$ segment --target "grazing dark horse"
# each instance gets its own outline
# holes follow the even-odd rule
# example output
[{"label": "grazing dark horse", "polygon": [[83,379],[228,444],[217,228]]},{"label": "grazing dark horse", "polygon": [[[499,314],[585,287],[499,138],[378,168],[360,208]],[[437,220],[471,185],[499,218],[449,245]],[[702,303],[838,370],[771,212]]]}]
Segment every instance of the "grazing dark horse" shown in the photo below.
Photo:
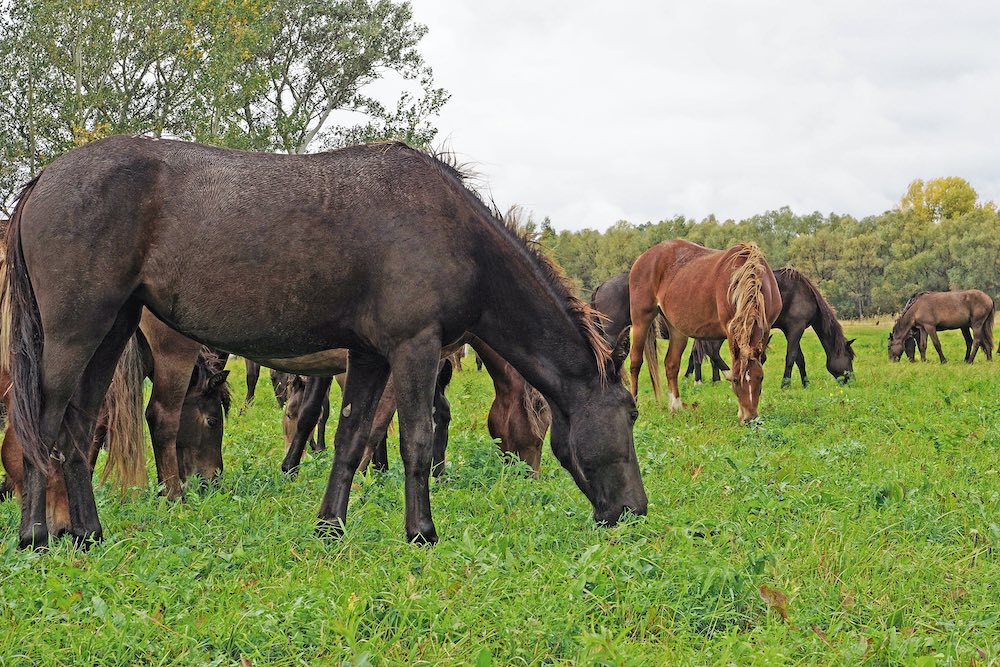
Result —
[{"label": "grazing dark horse", "polygon": [[721,347],[724,340],[714,340],[696,339],[689,356],[688,367],[685,373],[685,378],[694,375],[696,385],[702,383],[702,364],[706,358],[710,360],[712,369],[712,383],[720,381],[722,372],[730,371],[729,367],[721,357]]},{"label": "grazing dark horse", "polygon": [[728,338],[733,365],[732,383],[739,402],[738,417],[742,423],[757,417],[769,329],[781,311],[782,303],[774,276],[759,248],[753,243],[740,244],[725,250],[712,250],[684,240],[674,240],[661,243],[644,252],[633,264],[629,280],[630,307],[635,343],[631,350],[631,379],[633,396],[637,395],[639,375],[644,355],[651,367],[655,396],[660,396],[656,354],[651,328],[659,311],[666,319],[670,342],[664,363],[669,386],[671,412],[682,407],[677,380],[683,351],[689,337],[712,339]]},{"label": "grazing dark horse", "polygon": [[992,298],[980,290],[974,289],[950,292],[923,292],[915,294],[909,299],[889,336],[889,360],[898,361],[904,352],[907,338],[911,336],[914,328],[918,330],[917,344],[922,360],[926,362],[926,342],[928,337],[932,340],[941,362],[946,362],[937,333],[941,330],[961,329],[966,342],[966,362],[972,364],[979,349],[983,350],[988,360],[992,360],[993,338],[993,324],[995,308]]},{"label": "grazing dark horse", "polygon": [[[628,282],[629,272],[625,272],[607,280],[596,288],[591,297],[591,306],[605,316],[600,324],[610,345],[624,329],[631,325],[629,290]],[[707,353],[712,365],[713,381],[719,381],[720,374],[729,379],[729,367],[719,353],[722,341],[707,341],[703,344],[697,340],[689,358],[688,370],[685,377],[696,371],[697,382],[701,381],[700,367],[704,354],[699,357],[699,353]],[[670,338],[663,315],[659,314],[656,320],[656,326],[650,330],[658,337]],[[651,343],[655,351],[655,336]],[[654,370],[651,365],[649,370],[651,374]],[[696,357],[698,369],[695,371]]]},{"label": "grazing dark horse", "polygon": [[[222,469],[222,451],[223,419],[230,406],[229,389],[225,381],[228,371],[220,371],[218,357],[210,350],[202,347],[193,369],[175,366],[170,356],[152,357],[147,337],[157,335],[144,321],[142,331],[123,355],[100,413],[97,428],[88,453],[89,467],[93,470],[100,448],[107,449],[108,458],[103,477],[114,477],[123,491],[146,483],[144,439],[141,427],[141,393],[135,392],[135,378],[150,377],[187,373],[189,380],[180,410],[176,439],[180,482],[185,482],[195,473],[205,480],[212,480]],[[61,467],[54,460],[49,467],[46,490],[47,527],[51,535],[61,535],[70,529],[69,505]],[[21,496],[23,473],[23,453],[13,428],[8,428],[3,437],[2,460],[11,489]],[[0,371],[0,388],[5,405],[11,402],[10,379],[5,371]]]},{"label": "grazing dark horse", "polygon": [[176,330],[202,343],[286,372],[316,375],[328,373],[327,352],[349,347],[350,365],[336,437],[334,464],[319,514],[319,533],[336,536],[343,530],[352,480],[362,456],[374,413],[391,369],[394,375],[405,473],[406,535],[412,541],[436,542],[429,497],[434,393],[441,347],[469,331],[488,343],[544,394],[552,408],[552,448],[592,504],[596,521],[615,524],[628,509],[644,515],[648,507],[631,435],[637,408],[618,378],[627,338],[612,353],[592,320],[589,306],[577,299],[552,265],[465,186],[461,173],[440,160],[400,143],[373,144],[306,156],[250,153],[182,142],[113,136],[73,150],[54,161],[21,192],[7,236],[9,315],[3,329],[10,338],[15,398],[12,421],[25,453],[25,488],[19,544],[46,545],[44,477],[49,456],[59,457],[66,478],[73,536],[83,543],[103,537],[84,450],[112,372],[145,307]]},{"label": "grazing dark horse", "polygon": [[852,346],[854,340],[847,339],[833,309],[813,283],[803,273],[791,268],[779,268],[774,271],[782,302],[781,312],[773,325],[785,334],[787,344],[782,389],[790,386],[793,365],[798,365],[802,386],[808,386],[805,362],[800,343],[806,328],[812,327],[826,352],[828,372],[839,382],[845,383],[852,377],[854,353]]}]

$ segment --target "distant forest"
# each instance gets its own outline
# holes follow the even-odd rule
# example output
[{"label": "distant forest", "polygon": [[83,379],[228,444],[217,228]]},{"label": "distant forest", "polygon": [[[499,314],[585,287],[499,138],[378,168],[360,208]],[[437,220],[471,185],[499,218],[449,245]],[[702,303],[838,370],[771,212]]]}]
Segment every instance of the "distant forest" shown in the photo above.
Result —
[{"label": "distant forest", "polygon": [[629,269],[634,259],[648,248],[664,240],[683,238],[713,248],[724,248],[742,241],[754,241],[763,249],[772,268],[793,266],[811,277],[842,317],[855,318],[897,312],[909,296],[917,291],[979,288],[997,299],[1000,295],[1000,216],[994,202],[981,202],[974,188],[962,178],[952,177],[913,182],[894,209],[858,220],[851,216],[819,213],[796,215],[786,207],[738,221],[719,221],[713,216],[697,221],[680,216],[654,223],[635,224],[621,220],[602,233],[591,229],[555,232],[548,220],[525,223],[526,230],[551,253],[577,285],[584,299],[607,278]]}]

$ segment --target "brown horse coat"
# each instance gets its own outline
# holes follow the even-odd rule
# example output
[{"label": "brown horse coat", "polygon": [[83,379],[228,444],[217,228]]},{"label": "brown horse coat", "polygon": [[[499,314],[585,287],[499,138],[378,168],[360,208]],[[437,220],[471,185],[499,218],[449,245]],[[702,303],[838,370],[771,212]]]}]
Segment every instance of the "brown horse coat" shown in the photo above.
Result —
[{"label": "brown horse coat", "polygon": [[973,363],[978,349],[982,348],[988,360],[992,359],[993,336],[992,332],[995,308],[992,298],[980,290],[972,289],[960,291],[936,292],[931,291],[915,295],[895,323],[889,338],[889,358],[897,361],[903,353],[905,340],[914,327],[926,334],[918,338],[922,360],[926,358],[926,338],[930,337],[942,363],[947,362],[936,331],[954,329],[971,330],[972,339],[970,348],[967,336],[967,363]]},{"label": "brown horse coat", "polygon": [[[684,348],[689,337],[712,339],[728,338],[733,362],[733,387],[739,400],[739,419],[745,421],[756,418],[761,384],[763,378],[762,363],[770,328],[781,311],[782,302],[774,275],[755,244],[741,244],[725,250],[713,250],[685,240],[674,240],[661,243],[643,253],[632,266],[629,279],[630,307],[634,341],[631,351],[632,396],[637,394],[639,372],[645,355],[651,364],[656,364],[655,355],[647,351],[649,329],[659,311],[664,314],[670,335],[670,342],[665,360],[672,411],[681,407],[677,377]],[[659,395],[658,381],[654,381],[654,391]]]}]

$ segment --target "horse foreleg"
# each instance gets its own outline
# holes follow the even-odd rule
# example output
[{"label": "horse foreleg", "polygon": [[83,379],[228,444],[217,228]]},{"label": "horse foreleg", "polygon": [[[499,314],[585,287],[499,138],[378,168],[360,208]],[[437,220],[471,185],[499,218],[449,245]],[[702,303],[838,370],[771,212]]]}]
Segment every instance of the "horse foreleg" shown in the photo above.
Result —
[{"label": "horse foreleg", "polygon": [[921,361],[926,363],[926,353],[928,338],[927,332],[922,328],[918,329],[917,342],[917,346],[920,353]]},{"label": "horse foreleg", "polygon": [[440,333],[428,329],[416,337],[399,345],[393,353],[391,361],[396,389],[397,407],[400,432],[400,448],[405,470],[405,530],[407,541],[434,544],[438,539],[432,518],[429,493],[429,478],[434,432],[432,411],[440,353]]},{"label": "horse foreleg", "polygon": [[[389,376],[389,366],[382,357],[352,350],[349,354],[349,371],[343,395],[342,406],[334,443],[335,452],[333,465],[319,513],[318,532],[321,536],[339,537],[344,531],[351,485],[362,458],[376,408]],[[428,384],[431,391],[433,387],[433,376]],[[428,408],[433,397],[428,397],[427,404]],[[435,354],[435,365],[439,354]]]},{"label": "horse foreleg", "polygon": [[931,326],[928,328],[927,332],[930,337],[939,356],[940,360],[942,364],[947,362],[941,346],[939,338],[937,332],[935,328]]},{"label": "horse foreleg", "polygon": [[259,378],[261,370],[261,365],[249,359],[245,359],[246,373],[246,381],[247,391],[245,401],[242,409],[245,410],[254,402],[256,388]]},{"label": "horse foreleg", "polygon": [[444,472],[445,458],[448,442],[448,431],[451,419],[451,413],[450,404],[445,393],[452,376],[451,362],[446,358],[443,362],[438,374],[433,401],[433,419],[434,429],[432,453],[432,474],[437,478]]},{"label": "horse foreleg", "polygon": [[[787,341],[784,373],[781,386],[783,389],[791,386],[791,379],[793,368],[801,354],[800,343],[803,334],[803,330],[793,330],[786,333]],[[800,373],[804,387],[806,383],[804,367],[800,367]]]},{"label": "horse foreleg", "polygon": [[319,418],[316,428],[315,451],[322,451],[326,449],[325,434],[326,436],[326,428],[330,414],[330,407],[329,392],[323,395]]},{"label": "horse foreleg", "polygon": [[328,396],[332,381],[332,375],[323,377],[309,377],[304,388],[294,435],[281,466],[282,471],[293,476],[297,473],[306,445],[318,422],[322,409],[323,399]]},{"label": "horse foreleg", "polygon": [[968,327],[960,327],[961,331],[966,344],[966,351],[964,359],[966,363],[972,363],[976,352],[976,346],[978,346],[978,332],[975,342],[975,347],[972,333]]}]

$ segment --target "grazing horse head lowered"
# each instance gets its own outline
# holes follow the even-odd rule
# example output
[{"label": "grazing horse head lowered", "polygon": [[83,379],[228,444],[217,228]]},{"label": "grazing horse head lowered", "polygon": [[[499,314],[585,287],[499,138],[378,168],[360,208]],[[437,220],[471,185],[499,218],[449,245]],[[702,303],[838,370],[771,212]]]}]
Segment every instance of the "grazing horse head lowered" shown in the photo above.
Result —
[{"label": "grazing horse head lowered", "polygon": [[[429,488],[434,430],[432,407],[441,348],[469,331],[492,347],[547,399],[553,416],[552,448],[589,500],[599,521],[614,523],[628,510],[643,514],[648,509],[631,432],[635,403],[618,381],[621,354],[612,354],[583,304],[550,263],[464,184],[462,173],[438,158],[396,142],[356,146],[313,155],[274,155],[138,137],[110,137],[70,151],[52,162],[20,195],[7,235],[9,307],[2,328],[10,336],[12,381],[17,395],[12,422],[25,451],[25,491],[19,540],[22,547],[47,545],[44,492],[47,461],[57,455],[66,475],[75,539],[85,543],[103,537],[87,463],[79,453],[79,434],[89,432],[114,367],[145,306],[168,326],[194,340],[285,372],[327,375],[327,351],[348,348],[350,365],[336,437],[333,467],[319,511],[318,532],[335,537],[344,530],[353,478],[363,454],[378,401],[392,372],[396,391],[405,479],[405,535],[411,542],[436,542]],[[264,274],[252,258],[269,262]]]}]

